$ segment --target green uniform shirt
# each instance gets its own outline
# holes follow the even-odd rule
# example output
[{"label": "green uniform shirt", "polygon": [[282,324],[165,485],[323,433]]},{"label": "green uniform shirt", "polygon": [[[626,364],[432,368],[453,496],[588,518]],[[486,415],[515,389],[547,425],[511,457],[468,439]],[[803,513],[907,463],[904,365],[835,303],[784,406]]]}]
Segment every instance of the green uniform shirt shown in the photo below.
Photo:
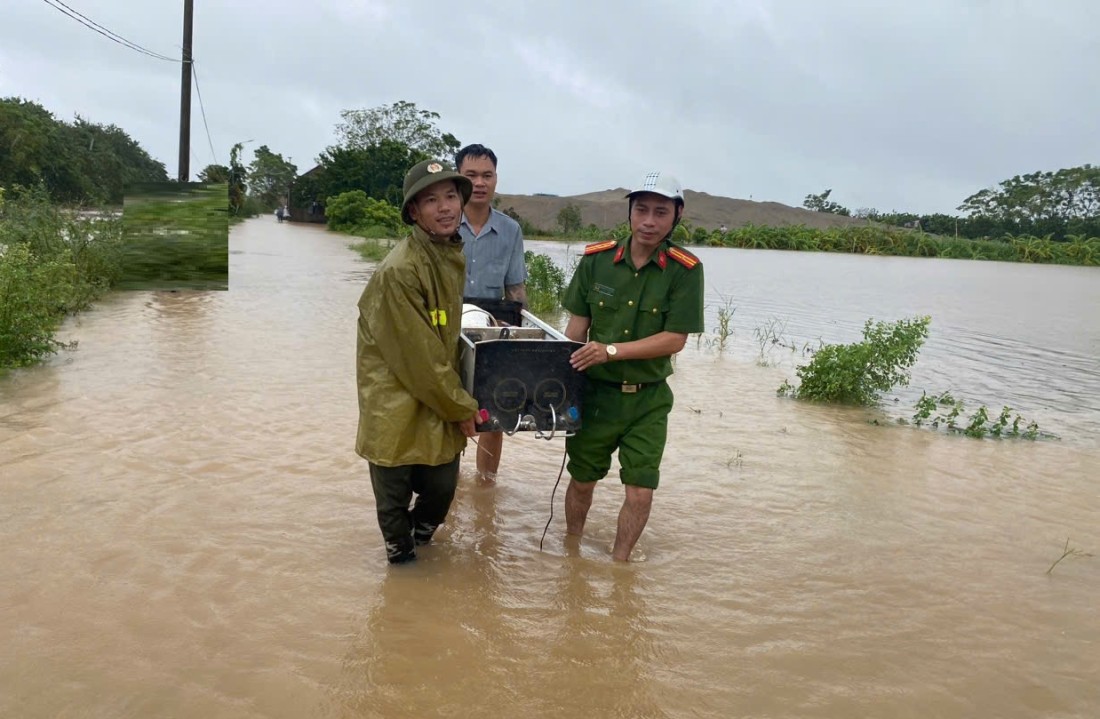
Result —
[{"label": "green uniform shirt", "polygon": [[[664,331],[687,334],[704,331],[704,276],[702,264],[694,256],[666,239],[643,267],[634,268],[630,255],[630,239],[616,243],[608,242],[588,246],[592,248],[606,245],[607,249],[583,255],[566,291],[562,306],[573,315],[591,318],[588,340],[609,344],[638,340]],[[672,374],[671,357],[614,361],[590,368],[587,373],[591,379],[620,383],[645,383],[661,381]],[[695,265],[689,268],[680,261]]]}]

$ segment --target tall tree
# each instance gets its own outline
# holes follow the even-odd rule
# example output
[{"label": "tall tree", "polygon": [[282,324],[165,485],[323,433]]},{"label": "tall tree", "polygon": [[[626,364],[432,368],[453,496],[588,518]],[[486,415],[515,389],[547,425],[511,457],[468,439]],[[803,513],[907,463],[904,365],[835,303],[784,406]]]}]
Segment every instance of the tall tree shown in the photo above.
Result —
[{"label": "tall tree", "polygon": [[290,186],[297,174],[296,166],[283,158],[281,154],[273,152],[266,145],[262,145],[255,151],[253,162],[249,165],[248,180],[249,193],[258,200],[263,208],[270,210],[283,203],[288,193]]},{"label": "tall tree", "polygon": [[228,166],[216,164],[210,164],[201,170],[198,176],[200,181],[204,183],[225,183],[229,181],[230,175],[230,169]]},{"label": "tall tree", "polygon": [[68,130],[77,148],[78,166],[92,187],[91,198],[97,201],[106,201],[112,204],[120,204],[128,186],[134,183],[165,182],[169,181],[165,164],[155,160],[134,140],[122,129],[114,125],[105,125],[89,122],[78,115],[75,122]]},{"label": "tall tree", "polygon": [[296,186],[296,195],[300,198],[310,195],[322,200],[352,190],[363,190],[368,196],[400,205],[402,199],[404,175],[411,166],[429,157],[426,153],[393,140],[383,139],[379,143],[363,148],[330,147],[323,152],[319,158],[321,169],[320,177],[316,179],[312,195],[308,189]]},{"label": "tall tree", "polygon": [[78,153],[69,138],[63,123],[55,119],[52,114],[39,104],[17,98],[4,98],[0,104],[0,183],[30,186],[43,183],[53,200],[65,202],[80,202],[88,195],[91,188],[88,180],[77,167]]},{"label": "tall tree", "polygon": [[826,189],[824,192],[817,195],[811,194],[806,196],[803,205],[806,209],[821,212],[845,216],[850,216],[850,210],[834,202],[827,200],[831,193],[831,189]]},{"label": "tall tree", "polygon": [[461,145],[454,135],[442,132],[435,124],[440,118],[439,113],[419,109],[413,102],[399,101],[393,104],[364,110],[343,110],[340,114],[343,121],[335,127],[339,144],[350,149],[364,149],[388,141],[396,142],[423,153],[428,157],[439,159],[450,159]]},{"label": "tall tree", "polygon": [[557,222],[564,234],[575,234],[581,230],[583,220],[580,209],[574,204],[570,203],[563,206],[557,215]]},{"label": "tall tree", "polygon": [[122,129],[114,125],[100,125],[79,117],[71,124],[58,120],[41,105],[18,98],[0,98],[0,183],[30,185],[42,183],[54,201],[72,203],[88,201],[121,204],[126,185],[135,182],[161,182],[169,180],[164,165],[150,157],[146,151]]},{"label": "tall tree", "polygon": [[1021,225],[1066,224],[1074,220],[1094,220],[1100,217],[1100,168],[1088,164],[1078,167],[1019,175],[1003,181],[995,188],[984,189],[968,197],[958,208],[972,217],[983,217],[998,221]]}]

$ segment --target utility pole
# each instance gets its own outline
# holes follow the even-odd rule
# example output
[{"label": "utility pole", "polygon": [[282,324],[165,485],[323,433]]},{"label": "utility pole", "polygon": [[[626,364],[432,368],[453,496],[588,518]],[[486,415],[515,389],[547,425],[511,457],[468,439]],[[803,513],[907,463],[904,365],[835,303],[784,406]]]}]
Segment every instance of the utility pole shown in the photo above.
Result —
[{"label": "utility pole", "polygon": [[192,47],[193,0],[184,0],[183,53],[181,67],[181,91],[178,182],[188,182],[190,177],[189,166],[191,101]]}]

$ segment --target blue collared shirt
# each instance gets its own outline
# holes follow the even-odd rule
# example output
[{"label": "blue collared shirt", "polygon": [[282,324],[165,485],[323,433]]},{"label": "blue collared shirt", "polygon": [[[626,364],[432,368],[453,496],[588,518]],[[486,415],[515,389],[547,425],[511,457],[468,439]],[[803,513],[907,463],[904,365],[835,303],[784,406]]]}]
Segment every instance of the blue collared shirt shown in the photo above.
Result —
[{"label": "blue collared shirt", "polygon": [[466,258],[466,278],[463,296],[484,299],[503,299],[506,286],[524,284],[527,278],[522,230],[517,222],[507,215],[491,208],[489,218],[476,237],[464,213],[458,231],[464,242],[464,251]]}]

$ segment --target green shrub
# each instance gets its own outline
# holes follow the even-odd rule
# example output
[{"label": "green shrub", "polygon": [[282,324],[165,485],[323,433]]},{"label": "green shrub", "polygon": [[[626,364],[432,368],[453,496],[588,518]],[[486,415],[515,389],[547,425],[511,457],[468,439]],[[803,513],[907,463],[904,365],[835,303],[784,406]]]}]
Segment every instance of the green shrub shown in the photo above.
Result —
[{"label": "green shrub", "polygon": [[529,250],[524,253],[527,271],[526,289],[529,309],[536,314],[549,312],[557,309],[560,305],[565,286],[565,272],[557,266],[549,256],[544,254],[537,254]]},{"label": "green shrub", "polygon": [[939,236],[918,231],[878,225],[857,225],[825,229],[814,229],[803,226],[774,227],[746,225],[718,235],[711,234],[706,241],[707,245],[757,249],[772,249],[858,253],[876,255],[908,256],[1089,265],[1100,265],[1100,238],[1071,235],[1066,242],[1055,241],[1049,237],[1009,236],[999,239],[970,240]]},{"label": "green shrub", "polygon": [[351,231],[358,227],[380,226],[389,228],[391,234],[399,230],[403,224],[399,209],[385,201],[369,197],[363,190],[353,190],[328,198],[326,202],[326,211],[327,224],[331,229],[339,231]]},{"label": "green shrub", "polygon": [[65,250],[44,261],[35,255],[28,244],[18,243],[7,247],[0,256],[0,367],[14,367],[30,365],[62,348],[63,344],[53,339],[53,334],[71,304],[76,282],[76,269]]},{"label": "green shrub", "polygon": [[845,345],[826,344],[816,351],[809,363],[796,369],[801,384],[796,388],[785,382],[779,392],[801,399],[861,405],[873,405],[883,393],[898,385],[908,385],[909,369],[916,361],[918,352],[927,336],[930,316],[892,322],[874,322],[870,319],[864,324],[863,341]]},{"label": "green shrub", "polygon": [[681,222],[675,226],[671,234],[671,241],[677,244],[684,245],[689,244],[693,231],[689,223],[685,222]]},{"label": "green shrub", "polygon": [[82,309],[118,280],[120,270],[119,255],[121,222],[107,214],[94,218],[82,218],[53,205],[43,187],[13,187],[4,192],[0,213],[0,368],[33,364],[65,346],[53,339],[53,334],[66,314]]}]

